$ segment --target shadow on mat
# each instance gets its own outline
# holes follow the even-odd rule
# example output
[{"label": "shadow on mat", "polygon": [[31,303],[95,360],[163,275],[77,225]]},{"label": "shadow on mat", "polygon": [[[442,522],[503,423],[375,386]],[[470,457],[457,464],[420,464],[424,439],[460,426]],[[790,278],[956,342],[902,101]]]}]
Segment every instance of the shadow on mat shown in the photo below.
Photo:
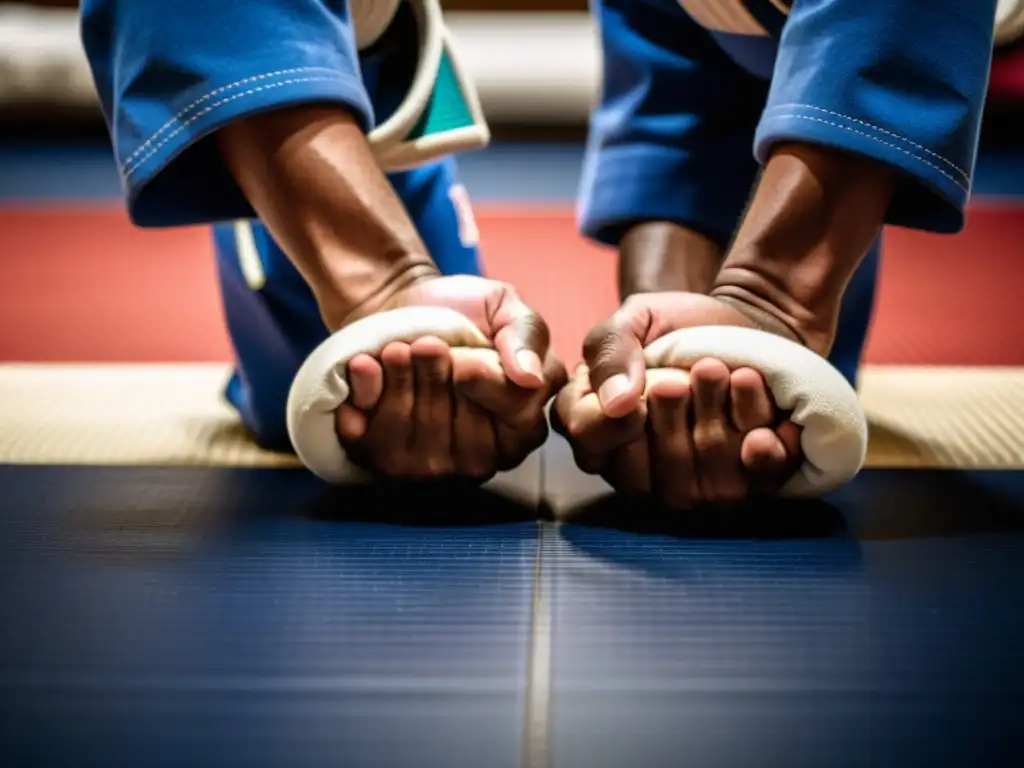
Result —
[{"label": "shadow on mat", "polygon": [[838,509],[824,501],[812,500],[766,500],[729,509],[713,509],[691,512],[669,510],[648,500],[623,496],[609,495],[556,516],[560,523],[613,529],[624,532],[667,535],[679,538],[756,539],[799,539],[832,537],[844,531],[844,519]]},{"label": "shadow on mat", "polygon": [[298,515],[321,521],[364,522],[422,527],[495,525],[537,520],[537,509],[466,481],[449,481],[369,484],[343,487],[328,487],[295,510]]},{"label": "shadow on mat", "polygon": [[890,540],[931,537],[952,537],[976,534],[1024,533],[1024,472],[992,470],[977,471],[908,469],[904,470],[864,470],[853,482],[827,497],[841,512],[852,535],[861,540]]},{"label": "shadow on mat", "polygon": [[[679,514],[650,504],[611,497],[592,503],[571,516],[561,516],[558,578],[566,590],[609,590],[626,573],[688,586],[689,591],[678,596],[722,589],[763,589],[765,584],[809,583],[814,584],[856,583],[863,577],[863,560],[860,543],[844,533],[843,518],[835,507],[820,501],[769,502],[731,509]],[[660,603],[678,609],[676,598],[666,598]]]},{"label": "shadow on mat", "polygon": [[1024,471],[977,471],[906,469],[864,470],[855,480],[821,500],[773,500],[736,508],[690,513],[672,512],[644,500],[610,495],[557,515],[560,522],[640,533],[653,533],[685,538],[798,539],[835,537],[842,534],[861,540],[886,540],[1024,532]]}]

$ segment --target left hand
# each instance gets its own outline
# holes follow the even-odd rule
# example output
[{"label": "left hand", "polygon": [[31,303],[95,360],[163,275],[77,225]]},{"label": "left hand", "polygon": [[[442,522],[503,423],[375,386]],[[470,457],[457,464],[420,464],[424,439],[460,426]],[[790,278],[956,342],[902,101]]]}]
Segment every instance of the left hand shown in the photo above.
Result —
[{"label": "left hand", "polygon": [[566,381],[565,368],[550,350],[548,329],[542,318],[523,303],[509,284],[470,275],[429,279],[410,286],[379,312],[402,306],[441,306],[454,309],[470,319],[494,345],[494,349],[453,349],[439,338],[425,337],[408,344],[396,342],[387,345],[378,357],[359,354],[347,364],[352,391],[351,400],[337,411],[337,431],[351,456],[390,477],[430,477],[459,476],[485,481],[498,471],[514,468],[545,441],[548,429],[543,407]]},{"label": "left hand", "polygon": [[799,429],[777,412],[761,375],[749,367],[730,370],[721,360],[702,359],[687,372],[671,369],[646,371],[642,349],[671,330],[702,325],[732,325],[773,330],[787,336],[785,329],[768,327],[754,311],[749,316],[731,303],[699,294],[668,292],[631,296],[613,316],[589,332],[583,349],[586,362],[555,400],[556,428],[570,439],[578,465],[586,472],[602,475],[616,490],[652,494],[672,508],[689,509],[705,503],[733,503],[755,494],[777,491],[799,465]]}]

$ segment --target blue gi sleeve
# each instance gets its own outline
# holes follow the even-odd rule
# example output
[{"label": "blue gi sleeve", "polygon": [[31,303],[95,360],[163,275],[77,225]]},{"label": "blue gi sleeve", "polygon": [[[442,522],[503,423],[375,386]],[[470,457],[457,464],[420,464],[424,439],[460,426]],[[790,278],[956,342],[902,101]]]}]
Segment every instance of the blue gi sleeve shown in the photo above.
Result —
[{"label": "blue gi sleeve", "polygon": [[886,220],[890,224],[945,233],[958,232],[963,226],[975,162],[993,44],[994,0],[796,0],[783,31],[768,104],[756,134],[755,155],[763,163],[777,143],[787,141],[810,142],[847,150],[885,163],[903,172]]},{"label": "blue gi sleeve", "polygon": [[767,96],[767,84],[742,70],[716,45],[707,32],[681,10],[676,0],[601,0],[593,3],[603,56],[603,83],[598,105],[592,114],[578,212],[579,225],[584,235],[604,244],[616,245],[626,229],[637,222],[658,220],[673,221],[725,243],[730,239],[750,193],[758,169],[749,147]]},{"label": "blue gi sleeve", "polygon": [[372,108],[361,81],[358,58],[345,0],[86,0],[81,3],[81,33],[113,144],[130,216],[138,226],[176,226],[250,217],[254,214],[220,157],[215,143],[204,139],[224,125],[258,112],[303,103],[332,103],[346,107],[368,129],[372,122]]}]

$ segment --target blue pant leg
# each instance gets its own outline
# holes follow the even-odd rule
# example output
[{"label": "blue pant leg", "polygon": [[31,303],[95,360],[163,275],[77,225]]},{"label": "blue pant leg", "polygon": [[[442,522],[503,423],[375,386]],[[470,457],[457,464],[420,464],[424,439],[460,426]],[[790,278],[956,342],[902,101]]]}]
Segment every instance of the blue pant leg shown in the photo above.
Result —
[{"label": "blue pant leg", "polygon": [[881,236],[871,247],[851,281],[844,297],[836,335],[829,360],[855,388],[860,365],[873,313],[881,252]]},{"label": "blue pant leg", "polygon": [[416,225],[420,235],[442,274],[449,275],[465,274],[482,275],[477,239],[475,219],[469,205],[465,190],[458,178],[457,164],[454,158],[447,158],[425,167],[391,175],[389,179]]},{"label": "blue pant leg", "polygon": [[[226,321],[235,354],[235,369],[225,393],[256,441],[266,449],[291,451],[286,424],[286,401],[293,378],[304,360],[328,335],[311,290],[261,223],[243,224],[241,241],[236,223],[213,226],[216,259]],[[480,274],[480,268],[471,215],[463,209],[454,160],[446,160],[429,166],[388,176],[443,274]],[[245,249],[245,228],[249,226],[263,277],[262,286],[251,287],[241,265],[240,248]]]}]

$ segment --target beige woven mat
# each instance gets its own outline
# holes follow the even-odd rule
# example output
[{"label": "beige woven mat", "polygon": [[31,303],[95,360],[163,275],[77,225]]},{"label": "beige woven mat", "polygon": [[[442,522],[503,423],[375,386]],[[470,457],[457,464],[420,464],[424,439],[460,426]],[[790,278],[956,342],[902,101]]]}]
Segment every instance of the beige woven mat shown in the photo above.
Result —
[{"label": "beige woven mat", "polygon": [[[222,365],[10,365],[0,365],[0,463],[264,466],[296,466],[294,457],[262,451],[251,443],[221,394],[228,372]],[[964,368],[868,367],[863,373],[862,398],[872,423],[869,465],[879,467],[1024,467],[1024,368]]]}]

